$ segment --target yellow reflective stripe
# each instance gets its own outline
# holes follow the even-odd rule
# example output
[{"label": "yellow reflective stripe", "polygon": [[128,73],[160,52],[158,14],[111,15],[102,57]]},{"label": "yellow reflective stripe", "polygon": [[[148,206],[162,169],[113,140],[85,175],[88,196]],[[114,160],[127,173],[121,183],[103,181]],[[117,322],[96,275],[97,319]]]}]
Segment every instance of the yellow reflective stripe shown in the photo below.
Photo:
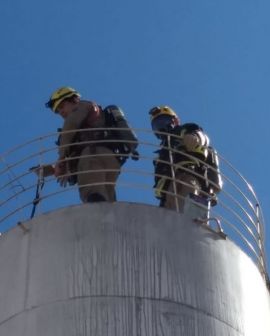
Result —
[{"label": "yellow reflective stripe", "polygon": [[191,164],[194,165],[194,164],[198,166],[199,166],[199,162],[194,160],[195,161],[191,161],[192,160],[188,161],[182,161],[174,164],[174,167],[177,168],[181,168],[183,166]]},{"label": "yellow reflective stripe", "polygon": [[187,131],[188,130],[184,129],[180,132],[180,138],[183,138],[184,134],[185,135]]},{"label": "yellow reflective stripe", "polygon": [[155,189],[155,196],[157,197],[161,197],[161,194],[167,179],[168,178],[162,177],[158,182]]},{"label": "yellow reflective stripe", "polygon": [[207,154],[207,149],[203,146],[199,146],[197,147],[193,150],[192,151],[192,152],[201,154],[205,156],[206,158]]}]

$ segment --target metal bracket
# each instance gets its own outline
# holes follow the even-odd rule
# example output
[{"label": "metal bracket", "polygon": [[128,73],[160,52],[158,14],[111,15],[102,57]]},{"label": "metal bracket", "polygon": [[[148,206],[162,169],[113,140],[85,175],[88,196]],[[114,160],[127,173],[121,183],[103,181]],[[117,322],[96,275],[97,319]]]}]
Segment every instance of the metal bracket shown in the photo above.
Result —
[{"label": "metal bracket", "polygon": [[[195,218],[194,221],[195,223],[199,224],[204,227],[218,234],[224,239],[228,238],[227,237],[227,236],[222,228],[221,223],[219,219],[215,217],[210,217],[208,218]],[[210,226],[210,221],[215,221],[217,226],[217,228],[215,229]]]},{"label": "metal bracket", "polygon": [[39,178],[44,179],[42,178],[54,175],[54,166],[50,164],[46,164],[44,165],[39,165],[29,168],[30,173],[31,172],[34,172]]},{"label": "metal bracket", "polygon": [[23,225],[25,224],[21,224],[23,223],[19,221],[17,224],[21,229],[25,235],[27,233],[31,230],[27,228]]}]

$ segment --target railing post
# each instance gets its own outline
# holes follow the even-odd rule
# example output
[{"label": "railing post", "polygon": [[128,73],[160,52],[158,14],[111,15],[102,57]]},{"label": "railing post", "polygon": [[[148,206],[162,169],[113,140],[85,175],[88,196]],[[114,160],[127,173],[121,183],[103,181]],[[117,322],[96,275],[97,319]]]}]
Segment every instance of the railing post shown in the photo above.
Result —
[{"label": "railing post", "polygon": [[261,268],[263,275],[265,278],[266,279],[265,261],[264,257],[263,244],[261,234],[260,214],[260,210],[258,202],[256,205],[256,220],[258,237],[259,255],[260,268]]},{"label": "railing post", "polygon": [[169,134],[167,135],[168,141],[169,155],[171,171],[172,179],[173,191],[175,199],[175,201],[176,211],[179,212],[179,206],[177,194],[177,190],[175,176],[174,164],[173,160],[171,144],[171,137]]},{"label": "railing post", "polygon": [[40,193],[43,187],[45,182],[44,177],[44,167],[43,165],[39,165],[39,166],[31,168],[30,167],[30,171],[33,171],[37,173],[38,179],[36,188],[36,192],[35,197],[33,201],[33,206],[30,218],[31,219],[34,217],[37,206],[39,204],[40,200]]}]

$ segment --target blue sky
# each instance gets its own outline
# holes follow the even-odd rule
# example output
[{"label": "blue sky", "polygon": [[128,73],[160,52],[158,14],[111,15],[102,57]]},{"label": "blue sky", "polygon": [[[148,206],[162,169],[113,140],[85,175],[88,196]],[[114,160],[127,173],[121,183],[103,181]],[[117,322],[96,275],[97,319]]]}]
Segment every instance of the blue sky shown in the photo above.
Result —
[{"label": "blue sky", "polygon": [[[0,70],[1,102],[1,144],[0,153],[28,140],[55,131],[63,122],[43,106],[52,91],[63,85],[75,87],[86,99],[96,100],[100,105],[117,104],[123,108],[131,125],[136,128],[149,128],[148,111],[153,105],[168,104],[175,109],[183,122],[198,122],[209,135],[213,144],[253,185],[263,207],[266,223],[270,220],[269,198],[267,173],[269,161],[267,150],[269,143],[268,119],[270,76],[269,19],[270,3],[266,0],[167,0],[139,0],[135,1],[121,0],[66,0],[28,1],[13,0],[0,2],[1,57]],[[270,255],[270,247],[268,242],[266,254]],[[265,230],[269,237],[269,228]]]}]

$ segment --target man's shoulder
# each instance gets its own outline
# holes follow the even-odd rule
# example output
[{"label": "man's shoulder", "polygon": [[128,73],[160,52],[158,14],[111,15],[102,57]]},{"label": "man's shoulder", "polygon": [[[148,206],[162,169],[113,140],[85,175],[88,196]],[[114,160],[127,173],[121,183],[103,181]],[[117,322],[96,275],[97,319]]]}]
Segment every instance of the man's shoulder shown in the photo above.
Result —
[{"label": "man's shoulder", "polygon": [[96,111],[96,106],[93,102],[89,101],[82,100],[77,103],[72,112],[67,117],[64,122],[63,129],[68,129],[75,126],[79,125],[87,119],[89,115],[94,115],[98,114],[98,111]]},{"label": "man's shoulder", "polygon": [[84,108],[87,108],[95,106],[99,106],[98,105],[95,101],[85,100],[80,100],[78,103],[77,107],[78,109],[86,107]]},{"label": "man's shoulder", "polygon": [[101,107],[96,103],[93,101],[86,100],[82,100],[79,102],[78,103],[73,111],[74,112],[73,114],[75,118],[75,115],[84,114],[92,114],[97,115],[95,114],[100,114],[102,111]]}]

